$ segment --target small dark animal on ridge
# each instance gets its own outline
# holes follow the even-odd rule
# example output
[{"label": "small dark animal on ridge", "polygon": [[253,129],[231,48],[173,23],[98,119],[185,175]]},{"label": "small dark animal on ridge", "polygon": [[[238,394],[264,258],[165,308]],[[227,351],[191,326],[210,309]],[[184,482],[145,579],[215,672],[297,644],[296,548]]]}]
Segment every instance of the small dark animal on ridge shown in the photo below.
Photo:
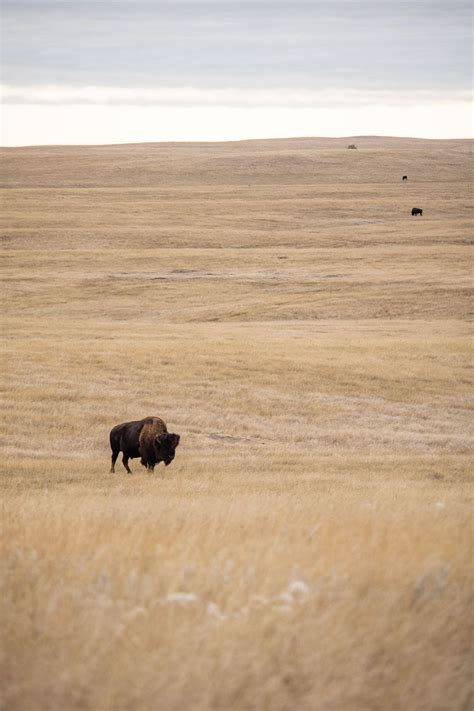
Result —
[{"label": "small dark animal on ridge", "polygon": [[[128,473],[132,473],[128,465],[129,459],[141,457],[141,463],[149,470],[153,471],[155,464],[163,460],[166,466],[174,460],[175,450],[179,443],[180,438],[178,434],[168,433],[166,425],[162,419],[157,417],[147,417],[141,420],[123,423],[116,426],[110,431],[110,445],[112,450],[111,463],[111,472],[115,472],[115,463],[120,452],[123,452],[123,464]],[[140,442],[141,434],[145,428],[144,436]]]},{"label": "small dark animal on ridge", "polygon": [[413,209],[412,207],[411,214],[413,216],[422,216],[423,214],[423,210],[419,208],[414,207]]},{"label": "small dark animal on ridge", "polygon": [[408,177],[409,176],[405,175],[402,177],[402,181],[407,181]]}]

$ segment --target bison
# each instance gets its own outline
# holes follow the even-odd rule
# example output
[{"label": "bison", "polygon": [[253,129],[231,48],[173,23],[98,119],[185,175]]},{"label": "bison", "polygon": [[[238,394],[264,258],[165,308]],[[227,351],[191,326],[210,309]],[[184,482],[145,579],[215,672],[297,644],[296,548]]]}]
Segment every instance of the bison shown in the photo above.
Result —
[{"label": "bison", "polygon": [[175,450],[179,443],[180,435],[169,433],[163,419],[156,417],[147,417],[141,420],[123,423],[115,426],[110,433],[110,445],[112,450],[111,463],[111,473],[115,473],[115,463],[121,450],[123,454],[122,462],[127,472],[132,473],[128,464],[129,459],[141,457],[141,464],[149,470],[153,471],[155,464],[163,460],[166,466],[174,460]]},{"label": "bison", "polygon": [[402,181],[407,181],[408,177],[407,175],[403,175],[402,177]]},{"label": "bison", "polygon": [[422,216],[423,214],[423,213],[422,209],[415,207],[413,209],[412,207],[411,214],[413,216]]}]

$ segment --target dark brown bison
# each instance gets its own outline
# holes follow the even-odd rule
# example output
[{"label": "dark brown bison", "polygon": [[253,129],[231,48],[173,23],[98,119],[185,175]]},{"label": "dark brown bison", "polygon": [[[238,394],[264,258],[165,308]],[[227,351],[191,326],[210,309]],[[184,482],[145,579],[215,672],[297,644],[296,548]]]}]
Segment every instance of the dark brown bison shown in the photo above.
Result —
[{"label": "dark brown bison", "polygon": [[[159,417],[147,417],[141,420],[123,423],[116,426],[110,431],[110,445],[112,450],[111,463],[111,472],[115,472],[115,464],[121,450],[123,454],[123,464],[128,473],[132,473],[128,464],[129,459],[140,457],[142,464],[152,471],[156,463],[163,461],[167,465],[173,461],[180,438],[177,434],[168,433],[166,425]],[[151,448],[150,440],[154,431],[153,441],[153,449]],[[141,439],[141,433],[145,429],[144,437]]]},{"label": "dark brown bison", "polygon": [[412,207],[411,214],[413,216],[422,216],[423,214],[423,213],[422,209],[414,207],[413,209]]},{"label": "dark brown bison", "polygon": [[407,181],[408,177],[407,175],[403,175],[402,177],[402,181]]}]

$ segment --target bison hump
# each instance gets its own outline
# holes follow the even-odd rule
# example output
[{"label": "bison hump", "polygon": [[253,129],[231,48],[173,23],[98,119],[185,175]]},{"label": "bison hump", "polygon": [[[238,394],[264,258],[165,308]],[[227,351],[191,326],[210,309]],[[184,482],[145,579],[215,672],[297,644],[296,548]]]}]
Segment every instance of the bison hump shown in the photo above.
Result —
[{"label": "bison hump", "polygon": [[165,422],[160,418],[156,416],[150,416],[143,419],[143,425],[142,432],[144,427],[152,428],[156,428],[158,434],[163,434],[167,432],[167,428]]},{"label": "bison hump", "polygon": [[162,435],[167,433],[167,426],[161,418],[152,416],[144,419],[144,423],[139,438],[139,444],[142,455],[146,450],[154,449],[154,440],[157,435]]}]

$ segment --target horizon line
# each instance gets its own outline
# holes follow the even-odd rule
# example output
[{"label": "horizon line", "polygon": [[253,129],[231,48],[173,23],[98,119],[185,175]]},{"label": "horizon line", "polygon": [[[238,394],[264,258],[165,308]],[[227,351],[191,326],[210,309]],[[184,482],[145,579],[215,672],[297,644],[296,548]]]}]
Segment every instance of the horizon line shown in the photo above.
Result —
[{"label": "horizon line", "polygon": [[90,143],[84,144],[80,143],[36,144],[0,145],[0,149],[5,150],[47,148],[109,148],[133,146],[168,145],[205,145],[265,142],[316,140],[334,141],[355,139],[360,140],[368,139],[391,140],[402,141],[406,140],[415,141],[445,142],[450,141],[474,141],[474,136],[458,137],[460,136],[437,138],[413,136],[396,136],[384,134],[361,134],[357,135],[325,136],[286,136],[262,138],[251,138],[220,140],[198,140],[142,141],[131,141],[112,143]]}]

